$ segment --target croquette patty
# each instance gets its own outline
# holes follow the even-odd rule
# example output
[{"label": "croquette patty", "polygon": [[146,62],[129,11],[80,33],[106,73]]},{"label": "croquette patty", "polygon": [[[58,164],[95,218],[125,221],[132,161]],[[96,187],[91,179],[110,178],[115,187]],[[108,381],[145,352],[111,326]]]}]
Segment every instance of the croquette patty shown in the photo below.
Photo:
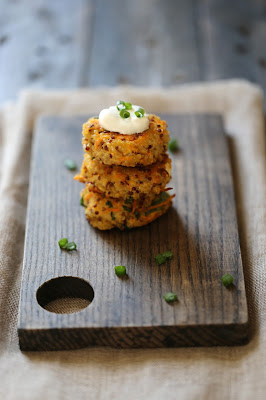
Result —
[{"label": "croquette patty", "polygon": [[83,126],[83,138],[82,142],[84,150],[93,158],[107,165],[119,165],[128,167],[143,166],[149,165],[158,161],[162,161],[166,152],[169,139],[169,134],[166,122],[162,120],[156,115],[149,115],[149,128],[143,132],[130,135],[124,135],[116,132],[112,132],[105,130],[101,126],[97,118],[90,118]]},{"label": "croquette patty", "polygon": [[158,195],[170,180],[171,176],[171,160],[166,154],[162,161],[153,164],[149,166],[132,168],[114,165],[110,166],[105,165],[96,159],[92,160],[89,154],[85,154],[83,164],[81,170],[81,174],[76,176],[76,179],[84,183],[90,183],[106,194],[108,196],[116,198],[126,198],[130,196],[135,200],[140,198],[143,194]]},{"label": "croquette patty", "polygon": [[140,208],[134,206],[134,203],[128,203],[123,199],[108,198],[102,194],[91,191],[86,187],[81,193],[81,194],[85,208],[85,214],[91,225],[101,230],[108,230],[116,227],[120,229],[139,227],[148,224],[166,212],[171,205],[173,196],[169,196],[166,192],[163,192],[159,195],[147,206]]}]

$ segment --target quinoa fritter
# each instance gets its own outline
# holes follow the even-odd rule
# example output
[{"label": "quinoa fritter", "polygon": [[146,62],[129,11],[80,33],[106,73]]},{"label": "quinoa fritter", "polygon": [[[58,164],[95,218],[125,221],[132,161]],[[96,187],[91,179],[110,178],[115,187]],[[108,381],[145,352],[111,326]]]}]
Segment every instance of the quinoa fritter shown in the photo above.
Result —
[{"label": "quinoa fritter", "polygon": [[113,165],[111,166],[102,164],[101,162],[95,159],[93,161],[88,154],[85,154],[83,164],[81,170],[81,174],[74,178],[83,183],[90,183],[106,194],[108,196],[116,198],[126,198],[130,196],[135,200],[140,198],[143,194],[148,195],[158,195],[170,180],[171,176],[171,160],[166,154],[162,161],[153,164],[149,166],[131,168]]},{"label": "quinoa fritter", "polygon": [[143,132],[130,135],[126,135],[105,130],[101,126],[98,119],[94,118],[90,118],[83,126],[83,138],[82,142],[84,150],[93,158],[107,165],[119,165],[127,167],[144,166],[152,164],[158,161],[162,161],[166,152],[169,139],[169,134],[166,122],[162,120],[156,115],[149,115],[149,128]]},{"label": "quinoa fritter", "polygon": [[93,192],[87,186],[81,193],[81,194],[85,208],[85,214],[91,225],[101,230],[108,230],[116,227],[120,229],[139,227],[148,224],[165,213],[171,205],[173,196],[169,196],[166,192],[163,192],[154,199],[149,205],[139,208],[140,205],[135,206],[134,203],[129,204],[123,199],[108,198],[102,194]]}]

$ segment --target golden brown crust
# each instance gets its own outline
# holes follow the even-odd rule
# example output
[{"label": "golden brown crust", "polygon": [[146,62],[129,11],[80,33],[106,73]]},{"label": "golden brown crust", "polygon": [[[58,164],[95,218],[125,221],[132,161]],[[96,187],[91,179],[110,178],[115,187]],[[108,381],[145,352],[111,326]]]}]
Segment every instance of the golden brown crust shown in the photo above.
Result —
[{"label": "golden brown crust", "polygon": [[144,132],[131,135],[125,135],[114,132],[110,132],[101,127],[98,119],[92,118],[87,121],[83,126],[83,138],[82,142],[84,150],[93,158],[107,165],[120,165],[128,167],[143,166],[149,165],[162,160],[167,149],[167,144],[169,140],[169,134],[166,122],[162,120],[156,115],[149,115],[149,128]]},{"label": "golden brown crust", "polygon": [[132,168],[114,165],[110,166],[105,165],[96,159],[92,160],[88,154],[85,154],[83,164],[81,170],[81,174],[77,175],[76,179],[84,183],[90,183],[108,196],[116,198],[123,198],[125,199],[130,196],[134,199],[139,199],[143,194],[148,195],[158,195],[170,180],[171,176],[171,160],[166,154],[163,160],[149,166]]},{"label": "golden brown crust", "polygon": [[91,225],[101,230],[108,230],[116,227],[120,229],[139,227],[147,224],[158,218],[160,216],[164,214],[172,204],[171,200],[173,196],[168,196],[164,191],[162,195],[156,196],[149,205],[141,206],[140,203],[135,204],[133,203],[125,203],[125,199],[120,199],[108,198],[102,194],[91,191],[89,187],[86,187],[81,193],[85,207],[85,214]]}]

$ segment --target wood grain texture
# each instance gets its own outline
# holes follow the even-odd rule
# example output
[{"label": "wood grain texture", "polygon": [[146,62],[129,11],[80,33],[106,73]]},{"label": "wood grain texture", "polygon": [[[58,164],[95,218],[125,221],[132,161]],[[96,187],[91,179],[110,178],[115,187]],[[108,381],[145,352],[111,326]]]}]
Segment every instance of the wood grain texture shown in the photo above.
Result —
[{"label": "wood grain texture", "polygon": [[[66,157],[82,161],[81,134],[81,125],[86,118],[45,117],[39,121],[35,135],[31,174],[19,319],[19,342],[22,350],[46,350],[69,349],[91,345],[105,345],[121,347],[199,346],[244,344],[247,340],[248,328],[247,307],[237,226],[232,179],[226,139],[220,117],[201,115],[165,115],[172,137],[178,138],[182,150],[172,156],[173,176],[171,183],[176,194],[173,208],[165,215],[146,227],[122,232],[115,230],[102,232],[92,228],[85,219],[84,210],[79,204],[79,192],[83,186],[73,180],[73,174],[62,166]],[[94,299],[86,309],[74,314],[54,314],[40,307],[36,299],[36,292],[41,284],[58,276],[70,276],[79,277],[89,282],[94,290]],[[57,243],[63,237],[76,241],[78,251],[67,253],[61,250]],[[170,249],[175,256],[171,261],[158,267],[154,259],[154,255]],[[231,273],[235,279],[235,286],[228,290],[222,285],[221,278],[226,273]],[[114,265],[126,265],[129,279],[119,279],[114,272]],[[171,305],[167,304],[162,297],[168,290],[178,293],[179,301]]]},{"label": "wood grain texture", "polygon": [[88,69],[88,83],[93,86],[102,84],[109,85],[115,85],[119,83],[125,83],[141,85],[167,85],[187,81],[194,81],[200,79],[200,68],[197,43],[196,16],[193,4],[194,0],[179,1],[171,0],[162,1],[158,0],[151,0],[147,1],[139,0],[132,1],[116,0],[111,1],[105,0],[98,0],[95,8],[93,44],[91,50],[91,60],[101,60],[104,52],[104,62],[92,62]]},{"label": "wood grain texture", "polygon": [[36,0],[32,1],[26,0],[14,1],[0,0],[0,85],[1,89],[0,96],[0,103],[7,99],[14,99],[18,91],[26,86],[33,88],[73,88],[84,85],[84,67],[87,63],[87,53],[90,48],[90,37],[91,21],[93,9],[93,0],[60,0],[56,1]]},{"label": "wood grain texture", "polygon": [[126,83],[149,86],[168,85],[198,80],[209,81],[217,79],[244,78],[260,84],[265,91],[266,85],[266,57],[265,50],[266,28],[266,5],[264,0],[200,0],[135,0],[96,0],[60,0],[56,1],[48,0],[0,0],[0,103],[8,99],[14,99],[17,92],[26,86],[37,88],[71,88],[83,86],[114,85]]}]

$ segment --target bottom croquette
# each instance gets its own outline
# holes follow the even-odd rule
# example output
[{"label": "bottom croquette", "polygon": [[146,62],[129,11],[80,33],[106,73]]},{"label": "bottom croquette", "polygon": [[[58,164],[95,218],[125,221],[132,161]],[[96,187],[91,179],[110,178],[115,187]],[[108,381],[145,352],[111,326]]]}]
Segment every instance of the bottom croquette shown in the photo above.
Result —
[{"label": "bottom croquette", "polygon": [[108,197],[101,193],[92,192],[89,187],[85,187],[81,194],[85,208],[85,214],[91,225],[101,230],[108,230],[114,228],[118,228],[122,230],[129,228],[139,227],[147,224],[153,221],[162,215],[168,210],[172,203],[172,199],[175,195],[171,196],[166,192],[162,192],[158,195],[147,205],[140,205],[140,203],[130,199],[119,199]]}]

